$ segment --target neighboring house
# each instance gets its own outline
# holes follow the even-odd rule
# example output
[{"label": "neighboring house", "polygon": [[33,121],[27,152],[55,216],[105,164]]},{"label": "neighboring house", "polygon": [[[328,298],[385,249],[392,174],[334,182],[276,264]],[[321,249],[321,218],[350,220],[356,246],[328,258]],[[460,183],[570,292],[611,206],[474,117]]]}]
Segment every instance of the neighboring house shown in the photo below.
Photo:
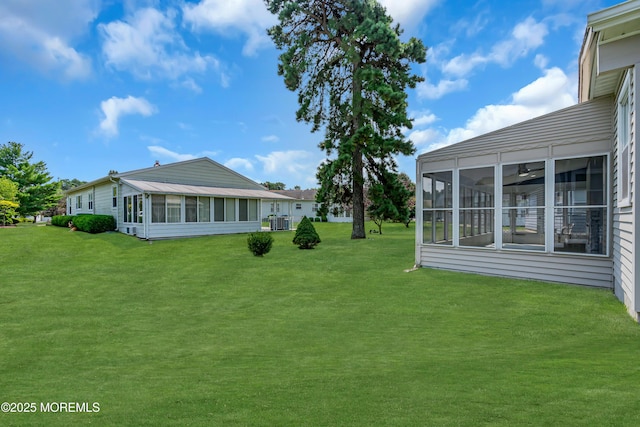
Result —
[{"label": "neighboring house", "polygon": [[[273,193],[295,199],[290,203],[282,203],[276,200],[268,201],[263,201],[263,215],[287,216],[293,218],[294,222],[299,222],[302,217],[306,216],[312,219],[320,217],[318,210],[321,204],[316,201],[317,190],[313,189],[308,189],[304,190],[270,190]],[[351,209],[330,209],[327,218],[327,222],[352,222]]]},{"label": "neighboring house", "polygon": [[640,0],[631,0],[589,15],[579,62],[579,104],[431,152],[419,156],[417,160],[417,207],[417,224],[416,265],[493,275],[611,288],[635,319],[639,321],[640,303],[640,272],[635,270],[640,252],[635,238],[640,222],[634,208],[640,206],[640,192],[635,191],[638,124],[637,114],[640,92],[636,89],[640,79]]},{"label": "neighboring house", "polygon": [[107,214],[116,218],[118,231],[144,239],[152,239],[249,232],[261,230],[261,205],[263,199],[273,199],[288,204],[291,200],[285,196],[272,193],[257,183],[208,158],[196,159],[148,168],[110,175],[74,188],[67,191],[67,214]]}]

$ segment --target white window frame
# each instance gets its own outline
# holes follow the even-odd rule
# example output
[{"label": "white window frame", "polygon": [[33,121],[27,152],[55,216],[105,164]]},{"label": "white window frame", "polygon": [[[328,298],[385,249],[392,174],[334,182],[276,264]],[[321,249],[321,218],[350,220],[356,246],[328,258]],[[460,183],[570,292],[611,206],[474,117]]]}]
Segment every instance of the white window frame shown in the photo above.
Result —
[{"label": "white window frame", "polygon": [[630,80],[629,73],[627,73],[617,99],[617,165],[617,201],[619,207],[626,207],[631,206],[630,188],[631,184],[631,161],[630,157],[631,133],[631,101]]}]

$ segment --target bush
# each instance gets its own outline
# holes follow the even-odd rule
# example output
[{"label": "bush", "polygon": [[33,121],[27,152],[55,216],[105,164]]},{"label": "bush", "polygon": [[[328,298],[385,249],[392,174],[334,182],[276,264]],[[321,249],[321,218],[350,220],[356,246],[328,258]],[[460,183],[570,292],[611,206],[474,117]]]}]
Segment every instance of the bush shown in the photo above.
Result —
[{"label": "bush", "polygon": [[249,234],[247,241],[248,243],[248,249],[256,256],[262,256],[268,253],[271,249],[274,240],[270,233],[259,232]]},{"label": "bush", "polygon": [[116,230],[116,221],[114,217],[110,215],[79,215],[73,218],[73,222],[78,230],[90,233],[99,233]]},{"label": "bush", "polygon": [[51,224],[55,226],[64,227],[68,227],[68,225],[69,221],[73,221],[75,217],[71,215],[56,215],[51,218]]},{"label": "bush", "polygon": [[304,216],[298,226],[293,240],[293,243],[299,246],[300,249],[313,249],[321,240],[314,227],[310,219]]}]

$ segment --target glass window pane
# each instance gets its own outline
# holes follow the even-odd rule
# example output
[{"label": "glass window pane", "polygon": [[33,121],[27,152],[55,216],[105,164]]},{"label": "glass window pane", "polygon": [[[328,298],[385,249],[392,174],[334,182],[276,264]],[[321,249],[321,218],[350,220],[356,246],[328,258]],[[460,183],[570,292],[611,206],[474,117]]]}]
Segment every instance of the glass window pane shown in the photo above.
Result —
[{"label": "glass window pane", "polygon": [[604,156],[597,156],[582,158],[558,160],[555,163],[555,206],[602,206],[606,205],[606,161]]},{"label": "glass window pane", "polygon": [[554,210],[554,228],[555,232],[554,241],[554,248],[556,252],[567,252],[606,255],[607,238],[606,227],[606,207],[594,208],[576,207],[578,208],[558,208]]},{"label": "glass window pane", "polygon": [[507,165],[503,165],[503,186],[502,203],[504,207],[545,207],[545,161],[535,162]]},{"label": "glass window pane", "polygon": [[185,196],[185,222],[197,222],[197,197],[193,196]]},{"label": "glass window pane", "polygon": [[214,221],[218,222],[219,221],[224,221],[224,199],[222,198],[214,198]]},{"label": "glass window pane", "polygon": [[254,199],[250,199],[252,200],[249,200],[249,221],[258,221],[258,200]]},{"label": "glass window pane", "polygon": [[234,198],[229,198],[225,199],[225,221],[236,221],[236,199]]},{"label": "glass window pane", "polygon": [[425,174],[423,178],[423,208],[433,208],[433,181],[429,175]]},{"label": "glass window pane", "polygon": [[181,222],[181,196],[168,195],[166,196],[167,212],[167,223],[176,223]]},{"label": "glass window pane", "polygon": [[239,211],[239,221],[248,221],[248,200],[246,199],[239,199],[238,203],[239,203],[238,209]]},{"label": "glass window pane", "polygon": [[165,223],[165,195],[152,195],[152,223]]},{"label": "glass window pane", "polygon": [[198,197],[198,214],[199,222],[210,222],[210,197]]},{"label": "glass window pane", "polygon": [[512,208],[503,210],[502,222],[503,228],[502,232],[503,244],[503,248],[533,250],[545,250],[545,233],[544,208]]}]

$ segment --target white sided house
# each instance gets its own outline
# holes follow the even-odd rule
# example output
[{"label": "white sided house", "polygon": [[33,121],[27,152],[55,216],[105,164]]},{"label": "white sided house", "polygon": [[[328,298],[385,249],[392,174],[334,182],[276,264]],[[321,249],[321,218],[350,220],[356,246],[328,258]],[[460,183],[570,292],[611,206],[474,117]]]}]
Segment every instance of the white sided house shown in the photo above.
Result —
[{"label": "white sided house", "polygon": [[634,190],[637,160],[638,110],[640,71],[640,0],[631,0],[589,15],[579,62],[579,103],[574,106],[421,155],[417,159],[417,210],[416,255],[416,265],[492,275],[611,288],[636,320],[640,320],[640,271],[635,270],[640,252],[635,238],[640,222],[635,208],[640,206],[640,193]]},{"label": "white sided house", "polygon": [[[312,220],[320,217],[318,211],[321,204],[316,201],[317,190],[313,189],[297,190],[270,190],[273,193],[291,198],[291,203],[284,203],[278,200],[265,200],[263,203],[263,214],[268,215],[272,215],[278,217],[283,216],[292,218],[295,223],[299,223],[302,217],[306,216]],[[352,218],[351,209],[332,208],[327,215],[327,222],[352,222]]]},{"label": "white sided house", "polygon": [[263,199],[275,199],[286,203],[291,202],[289,198],[269,192],[261,185],[208,158],[191,160],[153,167],[121,173],[115,173],[72,189],[67,192],[67,215],[90,214],[111,215],[117,219],[117,231],[144,239],[155,239],[261,231],[261,205]]}]

